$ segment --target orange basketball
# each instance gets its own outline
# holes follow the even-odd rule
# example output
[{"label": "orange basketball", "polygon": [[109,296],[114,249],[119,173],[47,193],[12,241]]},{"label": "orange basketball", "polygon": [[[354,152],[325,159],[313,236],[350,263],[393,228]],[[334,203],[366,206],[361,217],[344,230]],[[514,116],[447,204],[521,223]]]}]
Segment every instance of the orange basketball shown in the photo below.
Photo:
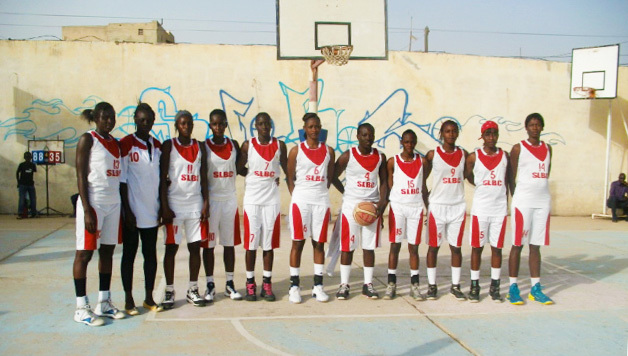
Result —
[{"label": "orange basketball", "polygon": [[353,213],[354,220],[361,226],[367,226],[371,224],[376,221],[377,217],[377,209],[375,204],[371,202],[359,202],[355,207]]}]

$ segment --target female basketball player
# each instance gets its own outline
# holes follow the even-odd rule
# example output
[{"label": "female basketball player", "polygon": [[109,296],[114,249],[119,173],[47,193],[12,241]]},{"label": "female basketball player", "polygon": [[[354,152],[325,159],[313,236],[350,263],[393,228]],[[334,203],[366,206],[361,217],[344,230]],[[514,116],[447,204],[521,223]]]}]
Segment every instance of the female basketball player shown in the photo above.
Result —
[{"label": "female basketball player", "polygon": [[321,121],[316,113],[306,113],[303,118],[306,140],[290,150],[287,166],[287,184],[292,197],[289,214],[292,245],[290,256],[290,278],[289,301],[296,304],[301,303],[302,299],[300,293],[300,270],[301,258],[306,237],[311,237],[312,244],[314,251],[314,280],[312,294],[318,302],[327,302],[329,298],[323,289],[323,275],[325,255],[324,245],[327,240],[327,230],[330,213],[329,188],[333,174],[333,167],[335,160],[334,150],[318,139],[321,132]]},{"label": "female basketball player", "polygon": [[483,147],[470,154],[466,161],[467,178],[470,183],[476,185],[471,212],[472,216],[470,238],[470,243],[472,247],[471,264],[471,285],[468,297],[471,302],[479,302],[480,287],[479,282],[481,259],[482,252],[486,241],[490,243],[492,253],[491,264],[491,282],[489,294],[494,302],[502,302],[500,294],[500,276],[502,260],[502,251],[506,226],[507,210],[507,186],[510,182],[510,167],[508,154],[500,148],[496,147],[499,135],[497,122],[487,121],[481,127],[481,137],[484,141]]},{"label": "female basketball player", "polygon": [[443,144],[434,150],[430,150],[426,155],[425,173],[426,179],[433,171],[432,180],[432,189],[429,196],[428,229],[429,237],[428,241],[427,266],[428,285],[427,299],[433,300],[437,298],[436,270],[438,251],[443,240],[448,241],[451,252],[451,275],[452,285],[449,293],[458,300],[466,300],[465,296],[460,289],[460,278],[462,258],[461,246],[466,215],[466,207],[463,184],[465,161],[468,154],[465,150],[456,146],[459,130],[458,124],[452,120],[446,120],[440,128],[440,138]]},{"label": "female basketball player", "polygon": [[[77,204],[76,225],[76,252],[73,267],[73,273],[77,304],[73,320],[92,326],[99,326],[105,323],[98,316],[120,319],[125,317],[111,302],[110,287],[112,268],[112,258],[115,246],[119,241],[120,205],[119,182],[120,172],[120,148],[117,140],[110,135],[116,123],[114,108],[108,103],[102,102],[97,104],[94,110],[85,110],[81,116],[96,125],[96,129],[83,134],[78,142],[76,160],[77,180],[80,199]],[[86,295],[86,280],[87,266],[97,248],[99,252],[99,271],[100,283],[98,303],[93,313]]]},{"label": "female basketball player", "polygon": [[133,270],[140,237],[142,242],[142,253],[144,258],[145,296],[143,307],[151,311],[161,311],[161,307],[157,305],[153,299],[153,292],[157,268],[157,259],[156,246],[160,205],[159,200],[159,164],[161,153],[161,143],[150,135],[155,119],[155,114],[152,108],[146,103],[139,103],[134,114],[136,132],[125,137],[121,141],[122,160],[121,191],[124,221],[123,228],[123,252],[121,264],[121,272],[123,285],[125,292],[125,310],[130,316],[139,314],[132,295]]},{"label": "female basketball player", "polygon": [[510,303],[516,305],[523,305],[517,282],[520,263],[520,257],[523,245],[529,244],[529,267],[531,278],[531,290],[528,296],[529,301],[537,301],[546,305],[553,304],[553,301],[542,292],[542,287],[540,283],[541,261],[540,246],[549,246],[549,225],[551,200],[548,181],[550,172],[552,151],[551,147],[539,139],[544,127],[544,119],[539,113],[532,113],[525,119],[525,128],[529,138],[514,145],[511,151],[510,159],[513,172],[512,179],[516,182],[511,207],[511,219],[513,219],[513,244],[511,248],[509,260],[510,287],[507,297]]},{"label": "female basketball player", "polygon": [[165,297],[162,304],[164,309],[170,309],[174,307],[174,279],[175,257],[182,239],[184,229],[190,255],[189,260],[189,284],[186,298],[188,302],[195,306],[204,306],[205,302],[198,292],[198,278],[201,262],[200,250],[201,246],[201,241],[207,238],[204,224],[209,212],[207,172],[207,157],[205,147],[191,137],[193,129],[193,118],[190,112],[183,110],[177,113],[175,117],[175,128],[178,133],[178,137],[165,141],[162,147],[162,154],[160,162],[160,194],[162,214],[162,221],[165,226],[166,234],[164,264],[166,283]]},{"label": "female basketball player", "polygon": [[389,209],[389,233],[390,249],[388,263],[388,284],[384,299],[393,299],[396,295],[396,286],[397,280],[396,272],[401,244],[405,238],[408,242],[411,283],[411,296],[416,300],[424,300],[424,296],[419,291],[419,260],[418,249],[421,238],[423,226],[423,214],[424,208],[427,204],[427,192],[423,175],[423,169],[426,160],[414,152],[417,142],[417,137],[414,131],[406,130],[402,135],[400,142],[403,149],[401,153],[388,159],[387,164],[390,208]]}]

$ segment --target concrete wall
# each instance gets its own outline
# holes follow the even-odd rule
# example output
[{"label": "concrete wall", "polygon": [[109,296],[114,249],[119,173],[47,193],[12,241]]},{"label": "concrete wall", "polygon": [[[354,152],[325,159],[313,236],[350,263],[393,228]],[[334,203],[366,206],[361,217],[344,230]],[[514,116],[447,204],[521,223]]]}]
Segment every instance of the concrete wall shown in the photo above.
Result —
[{"label": "concrete wall", "polygon": [[[69,196],[76,192],[74,158],[77,139],[89,126],[79,120],[79,112],[103,100],[111,103],[118,113],[115,137],[121,137],[133,131],[132,115],[138,99],[149,103],[158,114],[153,133],[162,140],[174,135],[173,118],[178,109],[187,109],[196,115],[195,137],[202,139],[209,135],[208,114],[213,108],[223,108],[228,114],[231,136],[241,142],[251,136],[251,120],[257,112],[266,111],[275,119],[275,136],[280,136],[291,147],[297,140],[308,98],[308,61],[277,61],[275,46],[167,45],[91,42],[0,41],[0,213],[14,213],[17,202],[15,171],[30,137],[65,139],[67,163],[49,168],[50,206],[66,212],[71,210]],[[391,52],[388,61],[353,61],[344,67],[322,66],[319,111],[324,127],[329,130],[328,142],[339,154],[356,142],[355,129],[360,122],[367,121],[376,127],[377,145],[389,156],[399,152],[398,136],[406,129],[413,128],[419,137],[418,149],[423,153],[437,146],[439,124],[448,118],[458,121],[462,127],[459,143],[469,151],[480,145],[479,129],[483,120],[492,119],[500,122],[500,145],[507,150],[526,136],[522,122],[529,113],[539,112],[547,119],[543,140],[552,144],[554,152],[551,182],[554,215],[583,215],[601,211],[604,192],[606,126],[609,100],[569,100],[570,65],[556,62],[424,53]],[[611,175],[614,180],[619,172],[628,170],[628,139],[622,124],[622,112],[627,113],[628,68],[620,68],[618,98],[611,102],[614,116]],[[44,172],[42,168],[36,176],[40,209],[45,206]],[[339,206],[339,194],[332,188],[332,204]],[[290,196],[283,190],[284,211]],[[469,203],[473,188],[467,185],[467,197]]]},{"label": "concrete wall", "polygon": [[116,42],[153,43],[175,43],[174,35],[164,30],[162,26],[156,21],[145,23],[114,23],[103,26],[64,26],[62,29],[63,40],[68,41],[93,41]]}]

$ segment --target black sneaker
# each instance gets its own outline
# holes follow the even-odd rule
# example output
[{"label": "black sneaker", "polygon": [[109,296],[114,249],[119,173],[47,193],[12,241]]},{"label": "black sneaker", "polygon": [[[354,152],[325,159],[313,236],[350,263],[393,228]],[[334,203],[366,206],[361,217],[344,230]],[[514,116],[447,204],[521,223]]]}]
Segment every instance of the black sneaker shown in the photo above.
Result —
[{"label": "black sneaker", "polygon": [[437,295],[438,289],[436,284],[428,284],[428,289],[426,299],[431,300],[435,300],[437,299]]},{"label": "black sneaker", "polygon": [[450,289],[450,294],[456,299],[460,301],[464,301],[467,299],[463,292],[461,292],[459,283],[455,285],[452,285]]},{"label": "black sneaker", "polygon": [[489,291],[489,294],[494,302],[500,303],[504,302],[500,294],[500,280],[496,280],[492,279]]},{"label": "black sneaker", "polygon": [[379,297],[378,293],[375,290],[372,283],[368,283],[363,285],[362,294],[363,295],[370,299],[378,299]]},{"label": "black sneaker", "polygon": [[470,291],[468,297],[468,298],[471,303],[475,303],[479,302],[479,296],[480,290],[479,281],[477,280],[472,280],[471,283]]},{"label": "black sneaker", "polygon": [[344,300],[348,299],[349,295],[350,286],[347,284],[341,284],[339,287],[338,291],[336,294],[336,298],[339,300]]},{"label": "black sneaker", "polygon": [[255,301],[257,300],[256,293],[256,284],[255,282],[251,282],[247,280],[246,285],[246,292],[245,299],[248,301]]}]

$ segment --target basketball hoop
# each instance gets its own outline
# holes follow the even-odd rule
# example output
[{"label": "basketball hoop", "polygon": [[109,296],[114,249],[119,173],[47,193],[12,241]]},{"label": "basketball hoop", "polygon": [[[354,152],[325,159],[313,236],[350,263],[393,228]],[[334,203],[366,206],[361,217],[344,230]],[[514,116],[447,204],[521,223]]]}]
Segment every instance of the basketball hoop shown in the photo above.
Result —
[{"label": "basketball hoop", "polygon": [[326,46],[321,48],[321,52],[325,59],[327,63],[337,66],[341,66],[347,64],[353,49],[353,45],[342,46],[344,45],[336,45],[334,46]]},{"label": "basketball hoop", "polygon": [[596,90],[595,88],[587,87],[574,87],[573,89],[574,93],[584,98],[595,99],[596,97]]}]

